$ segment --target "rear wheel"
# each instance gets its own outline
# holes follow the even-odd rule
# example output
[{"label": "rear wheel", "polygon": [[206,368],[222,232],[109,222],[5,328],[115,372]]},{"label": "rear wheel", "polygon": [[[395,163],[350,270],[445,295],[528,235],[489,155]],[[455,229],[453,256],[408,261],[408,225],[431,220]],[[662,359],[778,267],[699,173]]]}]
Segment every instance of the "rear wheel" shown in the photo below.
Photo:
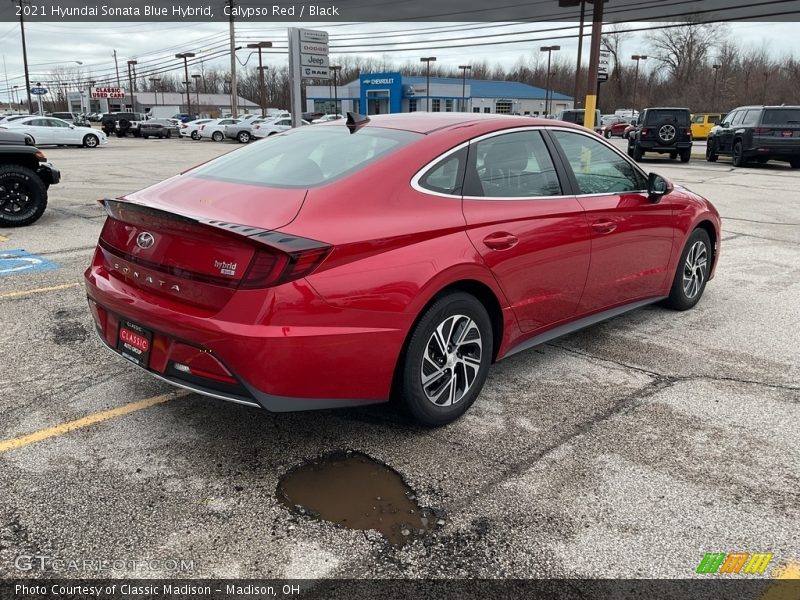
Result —
[{"label": "rear wheel", "polygon": [[690,161],[691,155],[691,148],[687,148],[679,151],[680,161],[683,163],[687,163]]},{"label": "rear wheel", "polygon": [[709,138],[707,142],[706,149],[706,160],[709,162],[716,162],[718,158],[716,143],[714,139]]},{"label": "rear wheel", "polygon": [[12,227],[29,225],[39,219],[46,209],[47,201],[47,190],[45,184],[35,172],[25,167],[11,164],[0,166],[0,226]]},{"label": "rear wheel", "polygon": [[191,138],[194,140],[198,140],[200,139],[200,135],[198,131],[193,131],[191,134]]},{"label": "rear wheel", "polygon": [[632,157],[633,157],[635,161],[639,162],[642,158],[643,156],[643,152],[641,147],[637,144],[633,146],[633,152]]},{"label": "rear wheel", "polygon": [[607,130],[604,132],[604,136],[606,139],[610,139],[611,137],[611,131]]},{"label": "rear wheel", "polygon": [[224,138],[224,134],[221,132],[217,131],[212,134],[212,140],[216,142],[222,142]]},{"label": "rear wheel", "polygon": [[474,297],[461,291],[444,295],[427,310],[413,330],[403,362],[402,370],[402,395],[406,405],[416,420],[427,426],[441,426],[453,422],[463,414],[477,398],[485,382],[491,361],[493,348],[493,333],[490,319],[485,307]]},{"label": "rear wheel", "polygon": [[242,131],[238,134],[237,138],[240,143],[247,143],[249,142],[251,138],[251,134],[246,131]]},{"label": "rear wheel", "polygon": [[743,147],[741,141],[736,141],[733,146],[732,153],[732,162],[734,166],[739,167],[745,166],[746,162],[743,155]]},{"label": "rear wheel", "polygon": [[669,153],[669,158],[672,160],[676,159],[678,157],[678,153],[677,151],[673,151]]},{"label": "rear wheel", "polygon": [[682,253],[674,278],[670,294],[665,303],[670,307],[677,310],[687,310],[695,306],[699,301],[704,291],[711,265],[712,249],[710,238],[705,230],[699,228],[694,230],[690,236]]}]

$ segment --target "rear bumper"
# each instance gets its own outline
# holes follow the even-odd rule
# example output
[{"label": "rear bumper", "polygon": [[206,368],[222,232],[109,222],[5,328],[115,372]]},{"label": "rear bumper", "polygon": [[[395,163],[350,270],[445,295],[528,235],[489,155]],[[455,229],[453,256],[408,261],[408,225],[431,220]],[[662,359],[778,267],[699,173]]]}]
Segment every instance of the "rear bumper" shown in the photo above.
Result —
[{"label": "rear bumper", "polygon": [[663,145],[656,141],[646,140],[637,142],[640,148],[645,151],[665,153],[683,150],[692,148],[692,141],[682,142],[676,142],[675,144],[667,145]]},{"label": "rear bumper", "polygon": [[177,386],[213,397],[281,412],[365,405],[388,401],[395,368],[411,319],[404,314],[374,313],[336,308],[326,304],[302,279],[273,289],[238,292],[225,308],[213,315],[203,314],[142,289],[133,287],[94,264],[85,274],[86,289],[98,333],[107,347],[121,356],[117,348],[121,320],[131,321],[153,333],[148,363],[142,367],[152,375]]}]

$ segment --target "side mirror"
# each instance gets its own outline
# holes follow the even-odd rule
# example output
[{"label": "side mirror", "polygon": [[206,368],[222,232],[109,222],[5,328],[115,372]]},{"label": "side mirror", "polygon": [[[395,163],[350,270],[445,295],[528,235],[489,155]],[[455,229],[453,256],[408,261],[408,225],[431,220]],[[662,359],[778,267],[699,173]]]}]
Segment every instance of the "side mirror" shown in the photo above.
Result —
[{"label": "side mirror", "polygon": [[660,201],[662,197],[672,192],[674,188],[673,184],[663,177],[655,173],[650,173],[648,177],[648,197],[652,202],[656,203]]}]

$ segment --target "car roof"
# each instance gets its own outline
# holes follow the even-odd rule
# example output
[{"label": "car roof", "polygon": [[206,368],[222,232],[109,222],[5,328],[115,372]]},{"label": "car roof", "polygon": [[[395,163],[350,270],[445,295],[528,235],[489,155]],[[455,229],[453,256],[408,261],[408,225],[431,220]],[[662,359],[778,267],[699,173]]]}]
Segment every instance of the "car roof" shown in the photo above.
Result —
[{"label": "car roof", "polygon": [[[364,125],[393,129],[398,129],[418,133],[425,134],[444,129],[454,128],[466,125],[480,123],[486,124],[493,123],[497,125],[497,130],[507,127],[528,125],[553,126],[553,120],[532,117],[478,113],[439,113],[415,112],[413,113],[397,113],[382,115],[369,115],[369,121]],[[337,119],[320,123],[314,127],[342,127],[343,119]],[[562,122],[558,122],[560,127]]]},{"label": "car roof", "polygon": [[800,109],[800,105],[748,105],[744,106],[740,106],[731,110],[752,109],[791,109],[793,110]]}]

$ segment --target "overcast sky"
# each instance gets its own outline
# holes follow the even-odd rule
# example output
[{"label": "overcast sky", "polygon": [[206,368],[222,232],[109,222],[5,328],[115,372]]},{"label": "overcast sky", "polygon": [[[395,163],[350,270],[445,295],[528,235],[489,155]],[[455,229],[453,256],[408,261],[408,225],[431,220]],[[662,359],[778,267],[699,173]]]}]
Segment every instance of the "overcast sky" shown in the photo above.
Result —
[{"label": "overcast sky", "polygon": [[[180,65],[172,56],[177,52],[192,51],[208,58],[206,66],[227,66],[230,58],[221,54],[228,39],[228,24],[216,23],[30,23],[25,26],[32,82],[47,78],[52,69],[61,66],[79,67],[74,61],[82,62],[83,74],[96,76],[114,72],[113,49],[117,50],[122,78],[126,79],[126,60],[139,59],[141,73],[155,62],[162,62],[166,68]],[[302,24],[308,28],[326,29],[330,34],[332,47],[350,46],[347,54],[339,54],[332,48],[332,63],[344,56],[370,56],[392,62],[418,61],[420,56],[436,56],[439,65],[450,66],[479,60],[511,66],[522,58],[537,54],[540,45],[559,44],[562,48],[559,56],[574,61],[577,45],[576,39],[558,39],[578,33],[574,23],[537,23],[504,25],[489,23],[463,24],[458,32],[451,31],[459,24],[436,23]],[[743,45],[765,48],[777,59],[795,51],[800,33],[800,23],[733,23],[728,26],[733,37]],[[10,85],[24,85],[19,24],[3,22],[0,26],[0,52],[4,57]],[[286,46],[286,25],[265,24],[237,25],[237,44],[242,45],[259,40],[271,40],[277,48]],[[647,33],[635,33],[623,46],[624,55],[648,52]],[[265,62],[272,67],[286,64],[286,54],[265,55]],[[0,73],[0,99],[5,97],[5,73]],[[383,44],[370,52],[358,44]],[[248,58],[249,50],[238,51],[241,62]],[[632,23],[629,27],[647,27],[647,23]],[[643,68],[654,68],[654,61],[649,61]],[[251,56],[248,66],[256,65],[256,59]],[[495,45],[476,45],[499,42],[505,43]],[[481,37],[502,34],[506,37]]]}]

